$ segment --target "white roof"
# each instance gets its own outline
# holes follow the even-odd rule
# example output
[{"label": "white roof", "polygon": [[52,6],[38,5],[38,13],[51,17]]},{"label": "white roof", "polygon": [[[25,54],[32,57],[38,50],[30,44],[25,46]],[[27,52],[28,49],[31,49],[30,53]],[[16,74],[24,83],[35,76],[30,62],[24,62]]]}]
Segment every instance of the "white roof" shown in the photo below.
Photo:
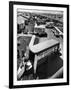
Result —
[{"label": "white roof", "polygon": [[29,45],[30,50],[34,53],[37,53],[41,51],[54,45],[60,43],[58,41],[53,39],[49,40],[47,40],[38,44],[34,45],[33,45],[35,38],[34,36],[31,40],[30,44]]},{"label": "white roof", "polygon": [[27,19],[21,16],[18,16],[17,19],[17,23],[20,24],[25,22],[26,19],[27,21]]},{"label": "white roof", "polygon": [[39,25],[35,24],[35,28],[45,28],[45,25]]},{"label": "white roof", "polygon": [[20,33],[22,34],[18,34],[17,37],[24,36],[28,37],[32,37],[32,34],[26,34]]},{"label": "white roof", "polygon": [[62,35],[64,34],[59,30],[59,28],[58,27],[54,26],[57,31]]}]

